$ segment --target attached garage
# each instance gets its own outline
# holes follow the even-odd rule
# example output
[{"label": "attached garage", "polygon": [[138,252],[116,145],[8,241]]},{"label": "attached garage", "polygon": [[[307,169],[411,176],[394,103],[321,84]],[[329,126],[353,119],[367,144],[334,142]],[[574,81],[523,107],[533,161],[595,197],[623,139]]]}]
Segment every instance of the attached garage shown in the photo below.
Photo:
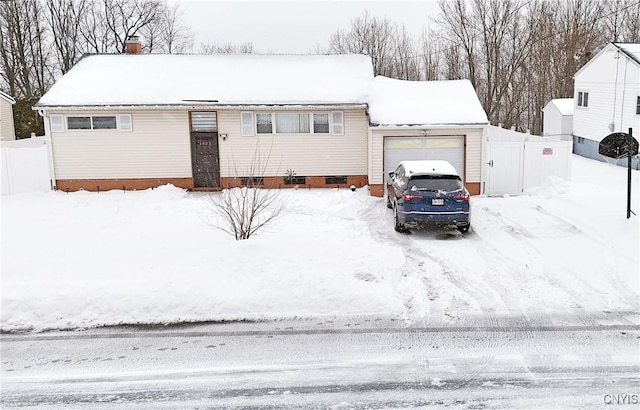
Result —
[{"label": "attached garage", "polygon": [[373,93],[370,97],[369,108],[370,121],[369,136],[369,159],[368,176],[371,195],[383,196],[388,175],[402,160],[424,160],[431,159],[446,160],[452,164],[461,176],[465,185],[471,194],[482,194],[482,181],[483,141],[488,123],[486,115],[469,80],[441,81],[409,81],[395,80],[379,76],[374,79]]}]

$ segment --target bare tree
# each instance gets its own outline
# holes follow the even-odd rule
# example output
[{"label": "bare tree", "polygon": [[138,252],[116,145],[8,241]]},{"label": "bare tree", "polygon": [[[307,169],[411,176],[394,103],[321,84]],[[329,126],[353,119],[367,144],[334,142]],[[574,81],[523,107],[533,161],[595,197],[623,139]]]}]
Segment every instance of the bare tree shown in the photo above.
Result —
[{"label": "bare tree", "polygon": [[141,28],[139,33],[145,47],[145,52],[150,53],[159,53],[176,54],[190,52],[193,47],[193,34],[190,28],[184,22],[182,18],[183,14],[180,4],[177,3],[170,6],[163,4],[157,18],[149,24]]},{"label": "bare tree", "polygon": [[332,34],[329,40],[329,52],[339,54],[363,54],[371,56],[374,71],[374,75],[393,76],[393,68],[391,67],[393,50],[393,36],[394,26],[390,20],[386,18],[380,18],[373,16],[366,10],[363,15],[355,19],[351,23],[351,28],[347,31],[339,30]]},{"label": "bare tree", "polygon": [[441,42],[437,34],[431,30],[423,29],[421,37],[420,49],[421,69],[422,73],[421,78],[428,81],[439,80],[443,71],[442,62],[444,59],[444,54],[441,49]]},{"label": "bare tree", "polygon": [[420,80],[420,60],[417,54],[418,51],[413,38],[407,31],[405,25],[396,26],[393,33],[392,54],[390,65],[392,77],[397,79],[412,80]]},{"label": "bare tree", "polygon": [[640,3],[636,0],[612,0],[605,3],[605,17],[603,21],[603,27],[605,36],[608,41],[617,42],[631,42],[635,43],[640,42]]},{"label": "bare tree", "polygon": [[57,68],[63,74],[70,70],[77,61],[79,57],[82,53],[81,48],[81,22],[82,16],[86,13],[88,4],[86,0],[46,0],[46,4],[48,13],[48,22],[54,47],[56,52],[57,60]]},{"label": "bare tree", "polygon": [[52,82],[52,71],[49,62],[49,57],[46,28],[43,9],[40,2],[28,0],[18,0],[6,2],[0,2],[0,59],[2,80],[6,83],[10,93],[17,97],[29,97],[43,95]]},{"label": "bare tree", "polygon": [[181,9],[179,4],[174,4],[173,6],[167,7],[162,18],[165,22],[165,29],[163,35],[164,51],[169,54],[190,52],[193,48],[193,34],[190,28],[184,23],[183,18],[184,11]]},{"label": "bare tree", "polygon": [[84,42],[82,49],[88,53],[111,53],[120,52],[113,40],[113,36],[110,35],[110,31],[106,23],[106,17],[102,5],[101,0],[88,0],[90,2],[87,8],[87,12],[82,16],[81,23],[81,32]]},{"label": "bare tree", "polygon": [[237,45],[230,43],[223,44],[213,43],[208,42],[206,43],[201,43],[200,47],[199,54],[251,54],[255,53],[253,43],[250,42]]}]

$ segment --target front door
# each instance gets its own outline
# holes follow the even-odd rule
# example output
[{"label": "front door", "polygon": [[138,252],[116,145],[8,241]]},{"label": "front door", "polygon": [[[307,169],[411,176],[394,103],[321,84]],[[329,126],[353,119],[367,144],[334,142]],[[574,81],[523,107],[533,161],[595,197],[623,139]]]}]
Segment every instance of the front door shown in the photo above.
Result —
[{"label": "front door", "polygon": [[193,177],[195,187],[220,187],[220,174],[217,125],[216,116],[216,112],[190,112],[191,132],[191,145]]}]

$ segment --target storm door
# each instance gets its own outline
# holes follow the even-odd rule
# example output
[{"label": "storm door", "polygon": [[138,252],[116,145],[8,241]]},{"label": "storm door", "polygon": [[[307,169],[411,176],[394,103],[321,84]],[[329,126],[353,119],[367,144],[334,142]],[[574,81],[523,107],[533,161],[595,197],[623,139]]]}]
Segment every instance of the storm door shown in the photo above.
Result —
[{"label": "storm door", "polygon": [[218,138],[217,119],[216,112],[190,112],[190,127],[192,164],[194,184],[195,187],[220,187],[220,170],[219,161]]}]

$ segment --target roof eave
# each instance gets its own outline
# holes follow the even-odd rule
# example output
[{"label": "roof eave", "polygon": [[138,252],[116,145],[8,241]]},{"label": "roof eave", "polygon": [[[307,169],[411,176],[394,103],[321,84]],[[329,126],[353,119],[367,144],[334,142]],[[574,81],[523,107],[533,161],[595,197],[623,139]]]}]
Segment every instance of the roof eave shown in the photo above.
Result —
[{"label": "roof eave", "polygon": [[220,104],[216,103],[210,104],[107,104],[85,105],[45,105],[37,104],[32,107],[32,110],[39,111],[102,111],[125,110],[147,111],[152,110],[200,110],[204,109],[219,110],[240,110],[244,109],[249,110],[261,109],[284,110],[295,108],[312,109],[367,109],[367,103],[337,103],[271,103],[249,104]]},{"label": "roof eave", "polygon": [[371,127],[375,129],[382,130],[412,129],[426,128],[433,129],[443,129],[455,127],[472,128],[483,128],[488,126],[489,122],[468,123],[464,123],[449,123],[427,124],[378,124],[372,123]]}]

